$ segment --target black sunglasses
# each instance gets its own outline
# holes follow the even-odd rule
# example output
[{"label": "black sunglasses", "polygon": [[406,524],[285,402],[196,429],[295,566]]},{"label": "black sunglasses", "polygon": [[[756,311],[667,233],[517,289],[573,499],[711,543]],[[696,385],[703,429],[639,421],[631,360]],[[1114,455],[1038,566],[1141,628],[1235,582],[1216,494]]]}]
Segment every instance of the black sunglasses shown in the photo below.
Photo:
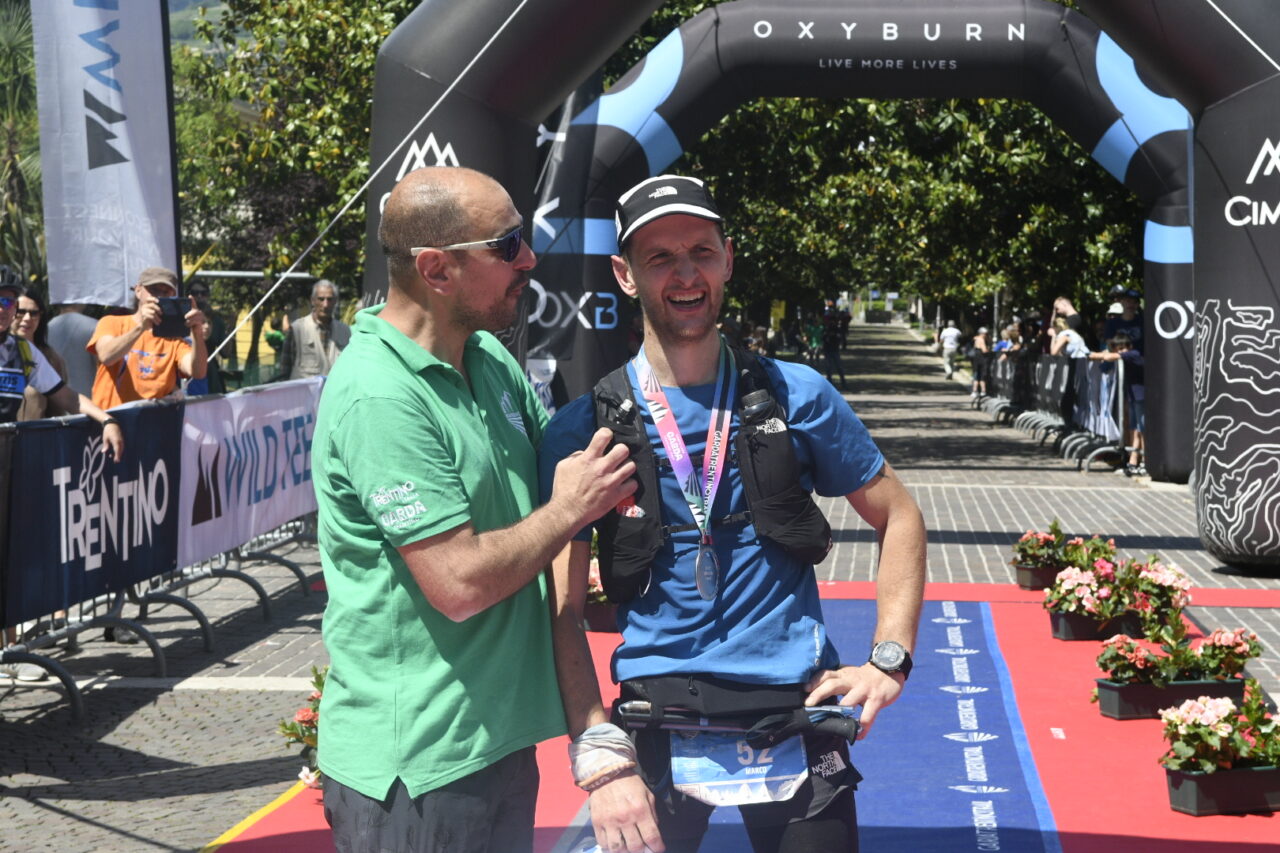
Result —
[{"label": "black sunglasses", "polygon": [[499,249],[504,261],[511,264],[521,252],[523,225],[519,225],[509,233],[493,240],[487,240],[459,243],[435,247],[415,247],[410,249],[411,255],[415,257],[426,248],[433,248],[446,250]]}]

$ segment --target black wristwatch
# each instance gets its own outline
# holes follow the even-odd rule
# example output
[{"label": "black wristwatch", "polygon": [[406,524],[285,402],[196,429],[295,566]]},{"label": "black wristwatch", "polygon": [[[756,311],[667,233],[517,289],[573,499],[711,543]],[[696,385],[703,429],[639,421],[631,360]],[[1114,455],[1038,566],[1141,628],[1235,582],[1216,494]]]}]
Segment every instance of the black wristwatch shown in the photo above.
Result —
[{"label": "black wristwatch", "polygon": [[887,674],[902,673],[905,680],[909,675],[913,665],[911,656],[904,646],[894,641],[882,641],[874,645],[868,662]]},{"label": "black wristwatch", "polygon": [[101,427],[104,429],[109,425],[115,424],[118,425],[118,420],[113,417],[108,417],[101,422]]}]

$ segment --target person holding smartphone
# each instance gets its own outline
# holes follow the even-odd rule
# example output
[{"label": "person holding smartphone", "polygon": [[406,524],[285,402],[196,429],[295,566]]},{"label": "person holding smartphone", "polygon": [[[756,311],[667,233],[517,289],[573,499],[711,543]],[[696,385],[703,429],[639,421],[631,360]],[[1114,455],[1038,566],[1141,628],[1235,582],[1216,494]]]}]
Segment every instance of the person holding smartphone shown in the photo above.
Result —
[{"label": "person holding smartphone", "polygon": [[132,315],[110,315],[102,318],[86,347],[99,361],[92,392],[93,402],[104,409],[139,400],[164,398],[177,388],[180,378],[203,379],[207,371],[207,348],[201,329],[205,317],[193,296],[178,300],[178,276],[164,267],[150,267],[143,270],[133,290],[138,304]]}]

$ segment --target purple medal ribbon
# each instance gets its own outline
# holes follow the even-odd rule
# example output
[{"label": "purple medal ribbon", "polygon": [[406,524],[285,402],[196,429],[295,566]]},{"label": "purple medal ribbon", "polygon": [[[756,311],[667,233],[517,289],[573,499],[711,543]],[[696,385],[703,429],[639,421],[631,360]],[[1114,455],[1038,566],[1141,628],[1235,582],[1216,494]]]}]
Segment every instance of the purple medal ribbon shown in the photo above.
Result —
[{"label": "purple medal ribbon", "polygon": [[719,367],[706,443],[701,478],[694,469],[668,399],[654,372],[642,346],[633,361],[640,387],[682,492],[701,535],[695,565],[695,580],[700,596],[705,600],[713,600],[717,595],[719,583],[719,567],[710,533],[710,514],[723,472],[722,462],[731,422],[732,402],[735,398],[736,378],[729,364],[730,360],[725,343],[721,337]]}]

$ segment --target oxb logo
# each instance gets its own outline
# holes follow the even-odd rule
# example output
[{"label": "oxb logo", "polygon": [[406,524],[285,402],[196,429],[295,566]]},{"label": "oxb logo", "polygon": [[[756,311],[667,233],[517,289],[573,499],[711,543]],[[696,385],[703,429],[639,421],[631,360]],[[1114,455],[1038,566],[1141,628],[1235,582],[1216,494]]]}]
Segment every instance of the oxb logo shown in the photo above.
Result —
[{"label": "oxb logo", "polygon": [[529,285],[537,295],[537,301],[528,318],[528,322],[546,328],[565,328],[576,320],[585,329],[615,329],[618,325],[618,298],[616,294],[605,292],[585,292],[576,297],[571,293],[547,291],[537,280],[531,280]]}]

